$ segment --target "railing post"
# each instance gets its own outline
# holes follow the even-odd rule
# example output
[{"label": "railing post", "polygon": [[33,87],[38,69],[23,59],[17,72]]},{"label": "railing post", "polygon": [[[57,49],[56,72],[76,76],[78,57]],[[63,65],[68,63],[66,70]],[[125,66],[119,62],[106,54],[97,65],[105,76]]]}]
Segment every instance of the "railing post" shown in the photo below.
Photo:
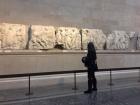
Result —
[{"label": "railing post", "polygon": [[71,89],[75,90],[78,90],[76,82],[76,72],[74,72],[74,88]]},{"label": "railing post", "polygon": [[138,82],[140,82],[140,68],[139,70],[139,75],[138,79],[139,77]]},{"label": "railing post", "polygon": [[112,83],[112,70],[110,68],[109,72],[110,70],[110,81],[109,85],[111,86],[115,84]]},{"label": "railing post", "polygon": [[34,94],[31,92],[31,83],[30,74],[28,77],[28,93],[26,94],[27,96],[32,95]]}]

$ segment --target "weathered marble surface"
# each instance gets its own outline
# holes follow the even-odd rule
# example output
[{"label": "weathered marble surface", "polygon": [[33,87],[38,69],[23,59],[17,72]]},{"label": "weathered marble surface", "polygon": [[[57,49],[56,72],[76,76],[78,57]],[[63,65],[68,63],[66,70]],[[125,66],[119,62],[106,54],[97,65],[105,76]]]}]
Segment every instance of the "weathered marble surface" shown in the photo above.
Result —
[{"label": "weathered marble surface", "polygon": [[54,48],[55,42],[56,41],[55,38],[55,28],[52,26],[44,26],[38,25],[34,25],[31,27],[32,31],[32,38],[29,44],[29,49],[49,49]]},{"label": "weathered marble surface", "polygon": [[26,27],[25,25],[17,24],[1,23],[0,30],[0,35],[1,33],[0,37],[0,41],[1,39],[0,43],[2,47],[2,49],[24,49],[26,44],[26,38],[27,32]]},{"label": "weathered marble surface", "polygon": [[[30,49],[51,49],[55,47],[55,48],[73,50],[77,49],[81,49],[81,47],[84,49],[87,49],[87,43],[91,41],[92,42],[93,42],[97,50],[98,49],[105,49],[103,48],[115,50],[124,49],[140,49],[140,33],[137,38],[137,36],[136,32],[115,31],[109,33],[105,35],[102,30],[96,29],[83,29],[79,30],[78,28],[72,27],[58,27],[56,28],[52,26],[48,26],[34,25],[31,27],[31,31],[30,33],[28,32],[27,34],[27,30],[29,31],[26,26],[27,25],[16,24],[4,23],[0,23],[0,49],[24,49],[28,47]],[[31,39],[29,40],[27,42],[27,39]],[[81,37],[82,38],[82,42],[81,41]],[[82,45],[84,46],[81,46],[81,44],[82,43]],[[30,36],[27,35],[31,34],[30,35]]]},{"label": "weathered marble surface", "polygon": [[56,31],[56,40],[57,44],[63,44],[64,49],[81,49],[81,36],[79,30],[80,29],[68,27],[59,27]]},{"label": "weathered marble surface", "polygon": [[140,49],[140,33],[138,33],[137,42],[137,49]]},{"label": "weathered marble surface", "polygon": [[107,38],[107,45],[106,43],[107,49],[117,49],[115,50],[120,49],[128,49],[129,47],[130,42],[131,38],[135,37],[135,32],[131,32],[119,31],[114,31],[110,33]]},{"label": "weathered marble surface", "polygon": [[0,50],[2,47],[2,24],[0,24]]},{"label": "weathered marble surface", "polygon": [[83,49],[87,49],[87,43],[89,42],[93,42],[95,46],[96,49],[104,49],[104,47],[106,40],[106,36],[103,32],[102,30],[96,29],[82,29],[82,39]]}]

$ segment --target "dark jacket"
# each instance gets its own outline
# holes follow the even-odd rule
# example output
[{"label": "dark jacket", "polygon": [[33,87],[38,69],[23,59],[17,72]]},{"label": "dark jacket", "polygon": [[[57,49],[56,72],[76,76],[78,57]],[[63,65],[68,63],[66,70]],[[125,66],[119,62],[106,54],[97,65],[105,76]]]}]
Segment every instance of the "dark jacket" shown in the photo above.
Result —
[{"label": "dark jacket", "polygon": [[88,69],[88,71],[94,71],[98,70],[97,63],[96,62],[97,56],[96,55],[96,51],[93,43],[91,42],[89,42],[88,45],[88,51],[87,56],[82,58],[82,61]]},{"label": "dark jacket", "polygon": [[88,53],[87,56],[86,56],[82,58],[82,61],[88,69],[90,69],[94,70],[99,69],[97,67],[96,60],[97,56],[96,58],[96,54],[90,53],[92,54]]},{"label": "dark jacket", "polygon": [[94,68],[96,63],[96,57],[97,59],[96,54],[97,53],[88,53],[86,59],[86,63],[88,64],[86,64],[88,68]]}]

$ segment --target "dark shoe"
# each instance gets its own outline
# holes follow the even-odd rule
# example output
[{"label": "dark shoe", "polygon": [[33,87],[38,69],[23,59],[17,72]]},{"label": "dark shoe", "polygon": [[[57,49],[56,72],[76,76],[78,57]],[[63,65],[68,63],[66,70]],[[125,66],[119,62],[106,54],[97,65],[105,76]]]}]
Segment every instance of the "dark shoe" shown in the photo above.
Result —
[{"label": "dark shoe", "polygon": [[92,91],[97,91],[97,88],[92,88]]},{"label": "dark shoe", "polygon": [[87,94],[90,93],[88,94],[92,93],[92,90],[88,90],[83,92],[86,94]]}]

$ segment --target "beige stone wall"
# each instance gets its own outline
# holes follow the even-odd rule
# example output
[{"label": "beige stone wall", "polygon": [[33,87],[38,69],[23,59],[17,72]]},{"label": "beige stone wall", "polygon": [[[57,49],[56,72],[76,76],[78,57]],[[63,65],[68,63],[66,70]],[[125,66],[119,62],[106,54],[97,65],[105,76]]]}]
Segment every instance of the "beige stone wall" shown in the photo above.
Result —
[{"label": "beige stone wall", "polygon": [[140,1],[138,0],[0,0],[0,21],[3,22],[21,23],[28,24],[39,24],[55,26],[73,27],[88,28],[98,29],[109,30],[118,30],[135,31],[139,31],[140,23],[140,15],[139,11],[140,7]]},{"label": "beige stone wall", "polygon": [[[20,52],[13,54],[15,53],[0,53],[0,63],[1,61],[0,68],[0,74],[10,74],[27,73],[40,72],[59,71],[80,70],[82,70],[86,69],[81,61],[81,58],[86,55],[86,52],[45,52],[36,52],[32,51],[34,52]],[[140,52],[107,52],[97,52],[97,61],[99,68],[106,68],[125,67],[133,67],[137,66],[139,67]]]}]

